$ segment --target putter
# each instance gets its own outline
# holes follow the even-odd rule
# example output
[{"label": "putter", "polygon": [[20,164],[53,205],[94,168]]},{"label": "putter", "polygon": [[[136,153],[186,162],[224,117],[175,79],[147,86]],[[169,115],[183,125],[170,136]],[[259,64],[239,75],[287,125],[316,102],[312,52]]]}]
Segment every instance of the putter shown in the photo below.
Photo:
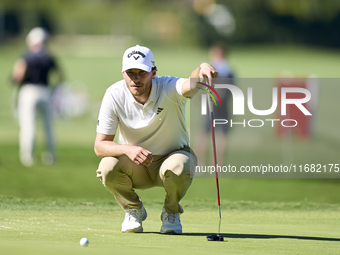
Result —
[{"label": "putter", "polygon": [[216,184],[217,192],[217,196],[219,212],[219,218],[218,233],[216,234],[208,235],[207,238],[208,241],[224,241],[224,239],[222,235],[220,234],[221,220],[221,210],[220,199],[219,184],[217,168],[217,161],[216,150],[215,137],[213,121],[213,101],[211,97],[209,97],[208,104],[209,112],[209,116],[211,124],[212,141],[213,145],[213,151],[215,170]]}]

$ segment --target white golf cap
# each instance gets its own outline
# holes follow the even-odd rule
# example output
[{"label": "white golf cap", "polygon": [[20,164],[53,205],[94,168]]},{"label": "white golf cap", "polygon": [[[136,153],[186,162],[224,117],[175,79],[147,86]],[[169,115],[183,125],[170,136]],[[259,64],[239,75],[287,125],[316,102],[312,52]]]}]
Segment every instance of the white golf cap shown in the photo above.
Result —
[{"label": "white golf cap", "polygon": [[122,65],[122,72],[123,72],[129,69],[140,69],[149,72],[151,71],[154,66],[155,68],[155,63],[153,54],[149,48],[138,45],[135,46],[130,48],[126,50],[123,56]]},{"label": "white golf cap", "polygon": [[29,32],[26,38],[26,41],[29,46],[32,46],[39,43],[44,43],[47,41],[48,35],[46,31],[43,28],[39,27],[35,27]]}]

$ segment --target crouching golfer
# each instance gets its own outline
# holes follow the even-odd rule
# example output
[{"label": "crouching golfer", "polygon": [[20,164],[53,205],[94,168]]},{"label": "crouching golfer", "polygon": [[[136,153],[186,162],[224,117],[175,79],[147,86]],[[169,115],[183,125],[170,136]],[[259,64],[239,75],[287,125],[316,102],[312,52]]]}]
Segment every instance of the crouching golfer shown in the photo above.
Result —
[{"label": "crouching golfer", "polygon": [[[164,187],[166,194],[164,205],[161,215],[162,224],[160,232],[164,234],[182,234],[182,228],[180,220],[180,214],[183,210],[179,203],[191,184],[194,170],[197,162],[196,156],[189,147],[189,139],[185,119],[185,108],[186,102],[197,90],[194,85],[190,85],[190,79],[185,79],[167,76],[161,77],[156,76],[156,68],[153,54],[150,49],[137,45],[126,50],[123,56],[122,65],[122,72],[124,79],[115,83],[107,89],[102,101],[97,124],[97,133],[94,147],[96,155],[102,159],[97,170],[97,175],[105,186],[114,196],[118,203],[125,212],[125,218],[122,224],[122,232],[143,232],[142,223],[148,216],[139,196],[135,193],[135,189],[145,189],[157,186]],[[218,74],[212,66],[206,63],[201,63],[191,74],[190,78],[194,78],[198,81],[204,78],[216,78]],[[118,129],[118,139],[114,141]]]}]

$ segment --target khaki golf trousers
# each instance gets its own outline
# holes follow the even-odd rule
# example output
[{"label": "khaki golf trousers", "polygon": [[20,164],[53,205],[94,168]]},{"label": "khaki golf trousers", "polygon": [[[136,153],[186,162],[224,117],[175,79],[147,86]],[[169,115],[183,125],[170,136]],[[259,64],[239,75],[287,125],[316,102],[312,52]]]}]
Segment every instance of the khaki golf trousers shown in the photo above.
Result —
[{"label": "khaki golf trousers", "polygon": [[153,187],[164,187],[166,194],[164,205],[165,211],[173,213],[182,213],[183,209],[178,203],[184,196],[192,182],[193,175],[197,161],[195,154],[191,151],[189,146],[168,155],[160,156],[153,156],[153,161],[148,167],[135,164],[127,156],[117,157],[104,157],[100,163],[97,172],[97,177],[100,178],[105,187],[112,193],[123,210],[134,208],[140,209],[142,205],[138,195],[136,194],[135,189],[139,189],[143,190]]}]

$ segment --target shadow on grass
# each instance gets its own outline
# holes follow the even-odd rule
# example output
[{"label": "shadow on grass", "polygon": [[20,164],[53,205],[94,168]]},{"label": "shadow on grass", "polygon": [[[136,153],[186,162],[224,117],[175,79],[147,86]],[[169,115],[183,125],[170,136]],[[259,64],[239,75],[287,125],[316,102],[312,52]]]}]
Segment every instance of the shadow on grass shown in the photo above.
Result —
[{"label": "shadow on grass", "polygon": [[[221,234],[224,238],[245,239],[277,239],[281,238],[286,239],[310,240],[315,241],[336,241],[340,242],[340,238],[317,237],[305,236],[284,235],[275,235],[255,234],[237,234],[225,233],[221,233]],[[183,233],[182,236],[206,236],[204,237],[215,233]],[[143,232],[145,233],[160,234],[159,232]]]}]

